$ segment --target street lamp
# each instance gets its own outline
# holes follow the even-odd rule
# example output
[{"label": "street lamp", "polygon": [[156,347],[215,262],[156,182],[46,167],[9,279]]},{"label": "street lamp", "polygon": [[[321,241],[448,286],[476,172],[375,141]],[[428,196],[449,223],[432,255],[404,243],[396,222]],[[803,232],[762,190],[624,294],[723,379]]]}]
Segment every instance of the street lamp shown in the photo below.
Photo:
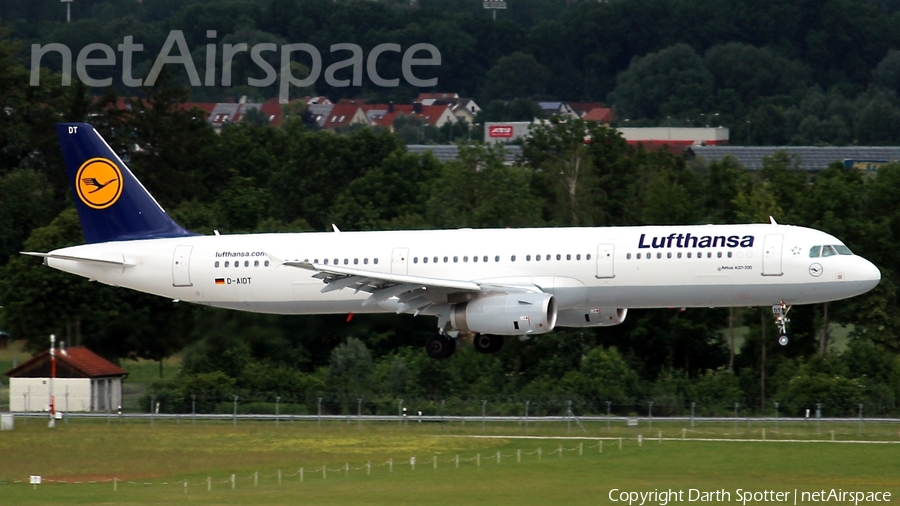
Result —
[{"label": "street lamp", "polygon": [[60,0],[61,2],[66,4],[67,6],[67,23],[71,21],[71,5],[74,0]]}]

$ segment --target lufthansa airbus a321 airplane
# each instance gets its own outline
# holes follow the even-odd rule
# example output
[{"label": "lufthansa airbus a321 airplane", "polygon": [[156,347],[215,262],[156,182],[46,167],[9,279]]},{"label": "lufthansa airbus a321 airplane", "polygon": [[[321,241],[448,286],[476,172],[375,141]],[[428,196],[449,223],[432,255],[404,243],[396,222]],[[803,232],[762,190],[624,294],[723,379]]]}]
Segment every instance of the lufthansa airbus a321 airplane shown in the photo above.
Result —
[{"label": "lufthansa airbus a321 airplane", "polygon": [[456,348],[455,330],[475,333],[474,346],[481,352],[494,352],[502,346],[503,337],[542,334],[559,327],[598,327],[622,324],[628,308],[772,306],[781,344],[788,343],[786,314],[791,305],[835,301],[868,292],[880,282],[878,267],[853,253],[835,237],[814,229],[774,224],[576,228],[346,232],[266,234],[197,236],[173,221],[90,124],[58,124],[57,129],[86,244],[45,253],[25,252],[45,259],[45,265],[107,284],[209,306],[264,313],[301,314],[394,312],[436,316],[438,332],[425,344],[430,357],[448,358]]}]

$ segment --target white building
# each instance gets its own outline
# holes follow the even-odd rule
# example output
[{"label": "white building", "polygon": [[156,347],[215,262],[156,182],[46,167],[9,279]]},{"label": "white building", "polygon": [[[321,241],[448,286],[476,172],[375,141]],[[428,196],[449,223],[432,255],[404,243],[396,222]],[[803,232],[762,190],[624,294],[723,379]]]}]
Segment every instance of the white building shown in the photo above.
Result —
[{"label": "white building", "polygon": [[[127,372],[84,347],[74,347],[56,351],[56,375],[52,382],[53,393],[56,411],[61,412],[92,411],[116,411],[122,402],[122,383]],[[4,374],[9,376],[10,411],[21,412],[48,411],[50,402],[51,362],[49,351],[44,351]]]}]

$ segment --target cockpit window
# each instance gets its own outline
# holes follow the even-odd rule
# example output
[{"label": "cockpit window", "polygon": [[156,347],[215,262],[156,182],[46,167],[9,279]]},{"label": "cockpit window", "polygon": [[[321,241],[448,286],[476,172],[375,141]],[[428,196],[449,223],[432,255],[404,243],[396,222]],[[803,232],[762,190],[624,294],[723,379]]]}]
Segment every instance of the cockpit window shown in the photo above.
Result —
[{"label": "cockpit window", "polygon": [[852,255],[852,253],[850,249],[844,245],[834,245],[834,247],[840,255]]},{"label": "cockpit window", "polygon": [[812,247],[811,247],[809,256],[812,258],[816,258],[820,256],[821,246],[814,246]]},{"label": "cockpit window", "polygon": [[830,256],[837,255],[837,253],[833,246],[827,245],[822,247],[822,257],[826,257]]}]

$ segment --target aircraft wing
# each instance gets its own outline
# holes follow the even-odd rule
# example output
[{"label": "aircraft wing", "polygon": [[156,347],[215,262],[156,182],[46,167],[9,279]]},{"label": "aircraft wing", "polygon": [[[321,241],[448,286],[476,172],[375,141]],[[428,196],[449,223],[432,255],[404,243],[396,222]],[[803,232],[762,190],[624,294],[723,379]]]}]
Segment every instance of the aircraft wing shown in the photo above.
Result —
[{"label": "aircraft wing", "polygon": [[426,277],[403,274],[384,273],[353,268],[291,261],[283,261],[282,265],[314,271],[313,277],[323,280],[326,285],[320,292],[324,293],[344,289],[351,289],[371,293],[370,297],[363,302],[362,307],[374,304],[396,297],[402,303],[397,313],[413,311],[417,313],[432,304],[449,302],[458,297],[460,302],[470,299],[463,294],[490,293],[540,293],[541,289],[533,285],[508,285]]}]

